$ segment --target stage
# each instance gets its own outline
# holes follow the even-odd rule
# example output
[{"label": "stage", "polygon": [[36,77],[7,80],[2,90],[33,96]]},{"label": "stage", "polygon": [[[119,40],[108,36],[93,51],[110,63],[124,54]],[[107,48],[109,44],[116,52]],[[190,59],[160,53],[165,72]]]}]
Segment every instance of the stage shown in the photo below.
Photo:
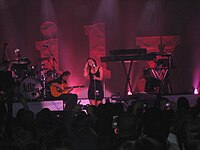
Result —
[{"label": "stage", "polygon": [[[78,102],[78,96],[75,94],[66,94],[65,96],[46,99],[39,99],[27,100],[26,103],[30,111],[33,111],[35,115],[36,114],[40,111],[45,108],[49,108],[52,111],[59,111],[68,110],[72,110],[74,107]],[[18,110],[24,107],[22,103],[18,100],[13,103],[13,116],[16,116]]]},{"label": "stage", "polygon": [[[86,98],[71,99],[73,98],[67,100],[57,99],[50,99],[42,100],[44,101],[38,100],[28,101],[27,104],[30,110],[34,112],[34,114],[38,113],[40,111],[44,108],[48,108],[52,111],[58,111],[69,110],[73,109],[76,104],[85,105],[89,104],[89,100]],[[156,95],[149,95],[141,94],[141,93],[133,96],[123,97],[108,97],[104,98],[103,102],[104,104],[107,100],[108,101],[111,103],[115,103],[126,102],[126,104],[129,104],[129,102],[134,101],[139,101],[152,102],[156,97]],[[196,104],[196,100],[200,97],[200,95],[190,94],[174,94],[172,95],[163,95],[163,97],[164,97],[171,101],[176,102],[177,102],[178,98],[181,97],[186,97],[189,101],[189,103],[191,107],[195,105]],[[13,105],[13,116],[16,116],[18,110],[24,107],[23,106],[20,102],[14,102]]]}]

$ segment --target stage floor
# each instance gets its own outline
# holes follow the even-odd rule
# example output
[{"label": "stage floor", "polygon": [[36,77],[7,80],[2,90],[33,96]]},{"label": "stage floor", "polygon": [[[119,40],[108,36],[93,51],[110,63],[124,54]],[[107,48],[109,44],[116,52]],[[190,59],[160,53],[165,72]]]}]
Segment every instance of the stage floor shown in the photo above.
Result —
[{"label": "stage floor", "polygon": [[[28,101],[27,104],[30,110],[34,112],[35,114],[42,110],[44,108],[48,108],[52,111],[63,111],[66,106],[67,109],[67,104],[70,108],[70,109],[75,106],[74,101],[72,105],[70,100],[66,100],[58,99],[57,100],[53,99],[46,99],[44,100],[36,100]],[[172,94],[170,95],[163,95],[163,97],[164,97],[171,101],[177,102],[178,98],[181,97],[186,97],[189,101],[190,106],[194,106],[196,104],[196,100],[200,97],[200,95],[190,94]],[[133,96],[131,99],[129,95],[129,99],[123,98],[121,96],[120,100],[112,100],[112,97],[108,97],[103,100],[103,103],[105,103],[106,99],[110,101],[111,103],[114,102],[128,101],[135,100],[143,100],[147,101],[147,102],[156,97],[155,95],[150,95],[138,94],[137,96]],[[18,110],[24,107],[23,106],[21,103],[22,102],[14,102],[13,105],[13,116],[16,116]],[[86,98],[78,98],[75,102],[81,105],[85,105],[89,104],[89,100]]]}]

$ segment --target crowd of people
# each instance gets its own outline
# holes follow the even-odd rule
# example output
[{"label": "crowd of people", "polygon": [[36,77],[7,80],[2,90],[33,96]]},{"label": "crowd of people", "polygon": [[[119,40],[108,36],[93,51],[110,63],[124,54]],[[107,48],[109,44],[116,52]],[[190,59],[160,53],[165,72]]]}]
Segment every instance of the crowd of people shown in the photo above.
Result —
[{"label": "crowd of people", "polygon": [[97,106],[89,105],[84,108],[77,104],[72,110],[65,110],[61,112],[55,112],[45,108],[36,114],[29,110],[24,109],[20,109],[15,118],[8,118],[6,113],[1,108],[0,119],[0,149],[5,150],[199,150],[200,146],[200,98],[198,98],[196,106],[190,107],[188,99],[184,97],[180,97],[176,103],[168,100],[162,97],[158,97],[152,102],[135,100],[127,107],[122,103],[110,103],[100,104]]}]

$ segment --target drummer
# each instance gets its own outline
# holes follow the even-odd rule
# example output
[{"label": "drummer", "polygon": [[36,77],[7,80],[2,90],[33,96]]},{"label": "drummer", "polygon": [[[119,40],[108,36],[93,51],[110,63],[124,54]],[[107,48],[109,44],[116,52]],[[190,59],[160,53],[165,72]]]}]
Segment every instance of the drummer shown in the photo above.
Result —
[{"label": "drummer", "polygon": [[12,76],[16,79],[20,79],[20,80],[25,77],[26,72],[28,68],[28,66],[31,62],[28,58],[24,57],[22,57],[19,49],[16,49],[15,52],[15,58],[16,56],[15,60],[13,60],[12,59],[11,64],[13,64],[11,68],[11,71],[12,69],[14,75]]}]

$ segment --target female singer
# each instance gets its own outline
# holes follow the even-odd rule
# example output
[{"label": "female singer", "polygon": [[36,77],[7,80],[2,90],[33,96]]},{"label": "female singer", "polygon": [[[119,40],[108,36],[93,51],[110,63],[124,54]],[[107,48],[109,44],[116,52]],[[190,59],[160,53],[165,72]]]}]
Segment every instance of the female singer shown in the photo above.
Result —
[{"label": "female singer", "polygon": [[88,58],[84,68],[84,77],[90,79],[90,82],[88,90],[88,98],[90,102],[90,105],[98,106],[102,101],[104,97],[103,87],[102,83],[103,77],[103,68],[97,65],[97,64],[96,60],[92,58]]}]

